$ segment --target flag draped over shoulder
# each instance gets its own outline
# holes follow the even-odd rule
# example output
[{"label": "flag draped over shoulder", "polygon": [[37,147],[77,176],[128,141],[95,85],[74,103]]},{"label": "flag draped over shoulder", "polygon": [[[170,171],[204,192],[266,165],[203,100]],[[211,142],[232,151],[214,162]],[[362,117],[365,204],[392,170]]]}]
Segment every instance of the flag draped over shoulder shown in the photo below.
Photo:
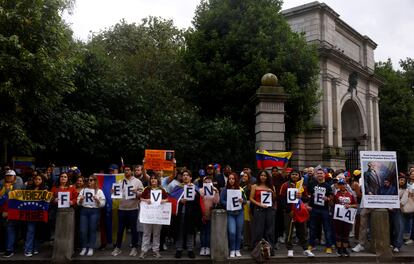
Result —
[{"label": "flag draped over shoulder", "polygon": [[8,193],[8,220],[34,221],[47,222],[48,220],[48,211],[50,202],[53,197],[53,193],[46,190],[15,190]]},{"label": "flag draped over shoulder", "polygon": [[182,189],[184,188],[180,185],[174,188],[168,196],[168,201],[171,202],[172,206],[172,213],[173,215],[177,215],[178,211],[178,204],[180,200],[182,197],[184,189]]},{"label": "flag draped over shoulder", "polygon": [[119,200],[111,198],[111,192],[113,184],[124,178],[124,174],[93,174],[97,176],[99,188],[103,191],[106,199],[106,203],[104,209],[104,213],[103,217],[105,222],[105,228],[104,232],[105,232],[108,244],[112,243],[113,234],[115,234],[117,230],[117,217],[113,212],[119,208]]},{"label": "flag draped over shoulder", "polygon": [[285,167],[288,162],[290,159],[293,153],[291,152],[283,152],[271,153],[265,150],[258,150],[256,153],[257,167],[258,169],[262,169],[274,167]]}]

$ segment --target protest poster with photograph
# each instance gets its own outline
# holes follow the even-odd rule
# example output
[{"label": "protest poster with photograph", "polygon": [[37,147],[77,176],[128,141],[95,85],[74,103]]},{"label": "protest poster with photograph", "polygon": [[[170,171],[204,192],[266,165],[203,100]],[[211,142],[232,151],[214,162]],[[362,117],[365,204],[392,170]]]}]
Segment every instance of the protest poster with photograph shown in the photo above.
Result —
[{"label": "protest poster with photograph", "polygon": [[144,169],[150,169],[158,171],[163,171],[163,175],[165,176],[169,176],[173,174],[175,166],[174,159],[175,154],[174,150],[162,150],[146,149],[145,152],[145,156]]},{"label": "protest poster with photograph", "polygon": [[169,225],[170,225],[171,219],[172,204],[170,203],[162,203],[158,205],[154,204],[149,204],[145,202],[140,202],[140,208],[139,219],[140,223],[148,224]]},{"label": "protest poster with photograph", "polygon": [[361,170],[362,194],[361,208],[400,208],[400,204],[398,194],[398,184],[397,161],[396,151],[360,151]]}]

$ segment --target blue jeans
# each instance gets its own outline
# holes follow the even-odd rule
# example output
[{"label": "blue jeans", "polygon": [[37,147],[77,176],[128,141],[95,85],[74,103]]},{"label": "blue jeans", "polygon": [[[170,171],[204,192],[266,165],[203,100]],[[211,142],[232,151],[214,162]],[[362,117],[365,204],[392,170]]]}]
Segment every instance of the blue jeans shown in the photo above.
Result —
[{"label": "blue jeans", "polygon": [[8,220],[7,225],[7,238],[6,247],[6,251],[14,252],[14,247],[16,236],[16,229],[18,225],[18,221],[14,220]]},{"label": "blue jeans", "polygon": [[206,220],[206,223],[203,223],[201,228],[200,237],[200,241],[201,247],[205,247],[210,248],[211,229],[211,222],[210,220]]},{"label": "blue jeans", "polygon": [[26,222],[27,224],[27,229],[25,245],[25,252],[30,253],[31,253],[35,250],[38,250],[38,244],[39,244],[36,238],[35,239],[36,228],[37,222]]},{"label": "blue jeans", "polygon": [[229,238],[229,249],[232,251],[236,250],[240,250],[241,246],[242,234],[243,230],[244,216],[242,209],[238,214],[233,212],[228,212],[227,215],[228,236]]},{"label": "blue jeans", "polygon": [[392,235],[391,244],[395,247],[399,249],[400,249],[403,244],[404,226],[404,222],[402,213],[400,209],[394,209],[394,210],[390,212],[390,218],[392,225]]},{"label": "blue jeans", "polygon": [[131,228],[131,245],[136,248],[138,244],[137,222],[138,220],[138,209],[134,210],[118,210],[118,228],[116,246],[117,248],[121,248],[122,244],[124,230],[127,228]]},{"label": "blue jeans", "polygon": [[309,243],[311,246],[315,246],[315,240],[317,237],[317,233],[318,227],[322,222],[323,229],[325,236],[325,246],[330,248],[333,244],[334,246],[332,235],[331,219],[329,214],[329,210],[327,209],[323,209],[314,207],[311,211],[310,216],[310,236]]},{"label": "blue jeans", "polygon": [[80,244],[81,248],[95,248],[97,232],[100,214],[100,208],[91,208],[81,207],[80,210]]}]

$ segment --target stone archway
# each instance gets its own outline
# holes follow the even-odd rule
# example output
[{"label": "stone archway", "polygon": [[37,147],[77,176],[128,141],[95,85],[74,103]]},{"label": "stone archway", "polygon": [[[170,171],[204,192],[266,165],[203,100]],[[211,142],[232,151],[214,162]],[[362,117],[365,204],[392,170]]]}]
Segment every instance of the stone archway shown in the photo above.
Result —
[{"label": "stone archway", "polygon": [[346,169],[353,170],[359,168],[359,150],[365,150],[367,142],[367,136],[364,132],[364,126],[363,117],[359,108],[356,102],[349,98],[344,104],[342,108],[341,115],[342,137],[342,146],[346,156]]}]

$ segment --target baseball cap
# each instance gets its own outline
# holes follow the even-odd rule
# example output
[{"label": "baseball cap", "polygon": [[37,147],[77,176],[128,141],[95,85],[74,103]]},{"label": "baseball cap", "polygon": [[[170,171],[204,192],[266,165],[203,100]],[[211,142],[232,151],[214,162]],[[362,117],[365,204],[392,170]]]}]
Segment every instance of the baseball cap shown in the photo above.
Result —
[{"label": "baseball cap", "polygon": [[345,179],[341,178],[339,179],[338,180],[338,184],[345,184],[345,182],[346,184]]},{"label": "baseball cap", "polygon": [[16,174],[14,170],[8,170],[5,172],[5,176],[16,176]]}]

